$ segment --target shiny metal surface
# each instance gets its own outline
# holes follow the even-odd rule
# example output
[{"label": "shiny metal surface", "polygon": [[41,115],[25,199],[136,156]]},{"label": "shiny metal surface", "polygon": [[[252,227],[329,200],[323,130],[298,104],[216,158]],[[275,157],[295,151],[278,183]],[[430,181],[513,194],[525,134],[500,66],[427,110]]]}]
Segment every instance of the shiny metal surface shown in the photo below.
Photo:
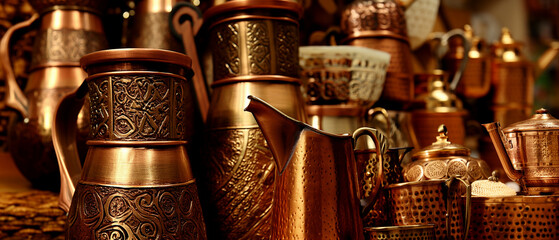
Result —
[{"label": "shiny metal surface", "polygon": [[[360,128],[353,133],[353,137],[349,135],[334,135],[315,129],[308,125],[290,118],[256,97],[249,96],[250,102],[246,109],[253,114],[260,126],[273,154],[279,176],[274,194],[274,199],[272,219],[272,239],[315,239],[317,235],[325,239],[363,239],[361,220],[359,214],[359,193],[356,174],[364,174],[363,197],[367,203],[375,199],[381,182],[383,157],[386,150],[386,139],[375,130],[370,128]],[[370,136],[375,144],[378,160],[370,159],[364,173],[357,173],[354,151],[354,142],[362,135]],[[373,173],[374,164],[379,172]]]},{"label": "shiny metal surface", "polygon": [[511,179],[518,182],[523,188],[525,185],[528,194],[553,194],[559,192],[559,175],[557,169],[559,165],[559,131],[559,121],[549,114],[547,110],[543,109],[539,109],[530,119],[515,123],[501,130],[499,122],[488,123],[483,125],[487,130],[506,173]]},{"label": "shiny metal surface", "polygon": [[208,9],[204,14],[204,20],[209,28],[209,40],[211,44],[213,67],[213,88],[207,120],[205,144],[205,159],[201,164],[203,175],[200,181],[206,201],[210,239],[270,239],[272,227],[271,223],[273,194],[276,183],[275,167],[270,150],[254,118],[250,113],[242,111],[248,103],[247,95],[257,96],[273,104],[291,117],[303,121],[307,119],[300,87],[298,59],[299,39],[299,18],[303,9],[297,2],[280,0],[235,0],[216,5]]},{"label": "shiny metal surface", "polygon": [[391,239],[398,240],[436,240],[435,236],[434,225],[430,224],[431,225],[421,225],[399,226],[368,227],[364,227],[365,235],[365,239],[370,240],[387,240]]},{"label": "shiny metal surface", "polygon": [[[452,177],[447,180],[432,180],[392,184],[387,187],[390,195],[390,209],[392,224],[397,226],[416,225],[435,224],[435,234],[437,239],[467,239],[470,222],[471,211],[470,206],[471,202],[471,190],[467,181],[458,178]],[[466,196],[464,200],[461,196],[460,183],[466,185]]]},{"label": "shiny metal surface", "polygon": [[407,31],[404,13],[404,9],[395,1],[365,0],[351,2],[342,13],[340,26],[342,30],[347,36],[343,41],[344,44],[371,48],[387,52],[391,55],[390,63],[387,70],[386,80],[380,100],[385,108],[394,110],[403,109],[404,105],[414,99],[411,57],[411,51],[407,35]]},{"label": "shiny metal surface", "polygon": [[[100,18],[94,11],[85,11],[85,8],[104,5],[105,0],[80,8],[74,8],[74,4],[82,1],[70,1],[66,2],[54,1],[32,1],[36,6],[50,9],[38,9],[42,15],[35,15],[30,19],[13,27],[3,36],[1,45],[2,65],[5,70],[7,82],[6,106],[17,111],[19,115],[9,128],[9,150],[24,175],[33,183],[35,188],[57,190],[59,185],[58,170],[51,138],[52,119],[56,105],[61,98],[81,84],[86,74],[79,66],[80,57],[90,52],[108,47]],[[16,32],[26,30],[32,26],[39,27],[34,43],[28,82],[24,91],[20,89],[13,74],[11,63],[8,54],[11,36]],[[87,135],[88,113],[85,109],[80,115],[78,124],[80,129],[78,136],[80,143],[79,147],[85,149],[85,139]],[[43,166],[34,168],[28,166]],[[35,22],[39,24],[30,25]],[[30,152],[30,148],[35,150]]]},{"label": "shiny metal surface", "polygon": [[498,240],[505,239],[540,239],[545,240],[557,239],[559,236],[557,216],[556,211],[559,200],[557,196],[543,196],[522,196],[500,197],[472,197],[472,218],[469,239],[494,239]]},{"label": "shiny metal surface", "polygon": [[[137,48],[133,49],[115,49],[94,52],[83,57],[80,63],[89,76],[77,90],[63,98],[56,112],[53,130],[53,139],[61,170],[62,182],[60,204],[65,210],[69,209],[67,239],[99,238],[123,238],[134,236],[138,239],[167,238],[186,239],[205,239],[206,235],[201,206],[186,150],[186,138],[191,130],[184,128],[190,114],[186,111],[188,105],[185,91],[190,71],[190,60],[186,55],[166,50]],[[83,169],[75,148],[76,144],[72,136],[75,131],[77,114],[87,92],[90,99],[90,134],[89,149]]]},{"label": "shiny metal surface", "polygon": [[438,135],[435,142],[431,145],[415,152],[412,157],[412,162],[404,166],[402,173],[406,181],[420,181],[438,179],[447,179],[453,176],[458,175],[470,182],[482,179],[486,179],[491,175],[491,170],[485,161],[470,156],[470,149],[458,144],[450,143],[446,126],[443,123],[438,130]]}]

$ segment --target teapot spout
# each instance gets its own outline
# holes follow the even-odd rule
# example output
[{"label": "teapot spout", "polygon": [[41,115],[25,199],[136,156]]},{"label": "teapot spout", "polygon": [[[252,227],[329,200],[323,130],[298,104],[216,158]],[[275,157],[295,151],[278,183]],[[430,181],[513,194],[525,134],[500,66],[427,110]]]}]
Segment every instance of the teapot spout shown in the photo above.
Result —
[{"label": "teapot spout", "polygon": [[493,123],[482,124],[488,132],[494,146],[496,150],[497,154],[506,173],[509,178],[514,181],[519,181],[523,176],[522,172],[517,170],[513,167],[509,152],[514,150],[510,142],[506,138],[502,132],[499,122],[491,122]]},{"label": "teapot spout", "polygon": [[551,43],[549,48],[544,52],[538,60],[537,63],[535,75],[535,78],[538,78],[541,74],[550,64],[559,54],[559,41],[555,41]]},{"label": "teapot spout", "polygon": [[249,94],[250,102],[244,110],[252,113],[261,129],[271,151],[280,175],[284,172],[291,159],[298,141],[305,127],[303,123],[289,117],[262,100]]}]

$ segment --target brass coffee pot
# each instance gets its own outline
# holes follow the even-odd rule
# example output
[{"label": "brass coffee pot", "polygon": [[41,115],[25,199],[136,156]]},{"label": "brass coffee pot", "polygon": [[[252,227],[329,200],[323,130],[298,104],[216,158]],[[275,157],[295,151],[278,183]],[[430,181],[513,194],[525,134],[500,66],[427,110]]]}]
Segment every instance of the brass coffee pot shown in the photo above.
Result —
[{"label": "brass coffee pot", "polygon": [[[190,58],[183,54],[171,51],[155,49],[134,48],[98,51],[84,56],[80,62],[89,75],[83,84],[74,92],[64,97],[56,111],[53,128],[53,140],[61,173],[62,185],[60,195],[60,206],[68,212],[67,239],[206,239],[206,232],[195,179],[192,173],[186,150],[186,135],[185,123],[189,117],[185,113],[187,105],[186,86],[192,74]],[[91,123],[88,153],[82,170],[74,138],[76,120],[86,94],[91,98]]]},{"label": "brass coffee pot", "polygon": [[[49,1],[31,0],[31,4],[38,13],[34,15],[28,20],[15,25],[6,31],[0,43],[1,64],[6,74],[6,106],[17,111],[19,119],[10,124],[8,136],[9,150],[16,165],[21,172],[36,188],[49,189],[53,190],[59,187],[58,169],[51,138],[52,119],[56,105],[63,96],[78,87],[86,76],[85,72],[80,68],[79,58],[88,53],[108,47],[100,16],[105,7],[106,1],[60,0]],[[15,32],[36,27],[38,32],[34,42],[29,77],[24,91],[18,86],[11,64],[9,53],[9,43]],[[80,115],[78,125],[80,129],[78,137],[80,141],[79,147],[85,147],[85,139],[87,135],[88,117],[87,108]]]},{"label": "brass coffee pot", "polygon": [[[271,239],[315,239],[319,236],[330,239],[364,239],[363,230],[359,213],[359,199],[364,198],[365,202],[369,202],[376,197],[382,177],[383,159],[386,149],[386,138],[374,129],[370,128],[359,128],[352,135],[334,135],[321,131],[299,121],[292,119],[256,97],[249,96],[250,101],[245,110],[251,112],[256,119],[268,143],[276,164],[276,170],[279,175],[274,193]],[[371,158],[366,173],[356,173],[356,162],[354,154],[355,141],[362,135],[369,135],[374,141],[378,159],[375,164]],[[364,196],[359,196],[357,174],[364,174]],[[374,166],[379,172],[372,172]]]},{"label": "brass coffee pot", "polygon": [[519,183],[521,187],[522,192],[532,195],[547,194],[555,194],[559,193],[559,144],[558,140],[559,130],[559,120],[550,115],[546,109],[539,109],[531,118],[512,124],[502,130],[499,122],[488,123],[483,125],[488,131],[499,158],[507,175],[510,179]]}]

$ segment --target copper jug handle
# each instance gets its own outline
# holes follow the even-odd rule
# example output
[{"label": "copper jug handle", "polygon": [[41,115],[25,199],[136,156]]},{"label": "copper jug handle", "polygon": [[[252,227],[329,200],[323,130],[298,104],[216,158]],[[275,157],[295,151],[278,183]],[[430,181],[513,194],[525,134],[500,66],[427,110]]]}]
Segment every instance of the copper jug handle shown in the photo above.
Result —
[{"label": "copper jug handle", "polygon": [[62,98],[57,107],[54,117],[54,122],[52,126],[52,136],[54,148],[57,156],[61,180],[61,187],[59,197],[59,205],[64,211],[68,212],[77,183],[81,175],[81,164],[77,149],[76,137],[77,121],[78,115],[84,103],[87,92],[87,85],[84,81],[77,90],[68,94]]},{"label": "copper jug handle", "polygon": [[366,121],[369,121],[373,119],[378,115],[382,116],[386,121],[386,133],[385,131],[386,136],[390,139],[392,135],[392,121],[389,116],[387,110],[381,107],[374,107],[376,108],[372,108],[367,111],[367,115],[365,117]]},{"label": "copper jug handle", "polygon": [[29,107],[28,100],[18,84],[16,78],[11,62],[9,52],[9,44],[12,37],[14,33],[18,30],[26,28],[30,26],[39,18],[39,14],[33,14],[30,19],[16,24],[8,29],[0,41],[0,52],[1,64],[6,76],[6,93],[5,102],[7,106],[18,111],[26,120],[29,116]]},{"label": "copper jug handle", "polygon": [[360,137],[364,135],[368,135],[373,141],[375,145],[375,150],[377,158],[376,167],[378,172],[374,173],[375,158],[371,157],[367,162],[364,173],[357,173],[359,174],[363,174],[363,179],[365,183],[362,187],[364,191],[364,197],[366,204],[361,213],[368,213],[373,207],[378,194],[380,192],[381,184],[384,178],[384,173],[383,168],[385,155],[388,149],[388,145],[386,137],[377,130],[372,128],[363,127],[356,130],[353,134],[353,140],[354,142]]},{"label": "copper jug handle", "polygon": [[203,22],[202,14],[198,8],[192,4],[187,2],[182,2],[175,5],[172,10],[169,17],[171,29],[171,32],[182,40],[186,53],[192,60],[192,68],[194,72],[194,76],[192,77],[198,103],[199,110],[201,114],[203,121],[206,122],[206,120],[210,105],[206,83],[204,79],[197,51],[194,37],[201,27]]},{"label": "copper jug handle", "polygon": [[458,181],[465,185],[466,189],[466,198],[464,224],[464,231],[463,238],[464,240],[468,239],[468,234],[470,225],[471,213],[471,186],[468,181],[464,179],[458,175],[454,175],[449,178],[446,182],[448,189],[447,193],[446,212],[446,223],[447,239],[452,239],[450,235],[452,230],[450,229],[452,216],[452,200],[451,189],[453,185],[454,181]]}]

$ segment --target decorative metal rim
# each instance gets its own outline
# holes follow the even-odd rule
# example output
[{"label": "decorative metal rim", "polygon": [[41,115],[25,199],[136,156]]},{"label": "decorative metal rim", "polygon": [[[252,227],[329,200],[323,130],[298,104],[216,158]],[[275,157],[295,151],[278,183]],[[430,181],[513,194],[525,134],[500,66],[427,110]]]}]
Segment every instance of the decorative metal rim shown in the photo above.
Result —
[{"label": "decorative metal rim", "polygon": [[407,182],[392,184],[388,185],[386,188],[390,189],[391,188],[406,187],[411,186],[409,187],[416,186],[427,185],[444,184],[446,183],[448,179],[433,179],[431,180],[425,180],[421,181]]},{"label": "decorative metal rim", "polygon": [[278,75],[243,75],[245,76],[240,76],[225,78],[220,79],[215,81],[211,86],[213,88],[223,85],[236,83],[243,82],[251,82],[272,81],[288,83],[301,85],[301,80],[297,78]]},{"label": "decorative metal rim", "polygon": [[101,63],[114,62],[128,62],[147,61],[169,63],[179,65],[190,69],[192,64],[191,58],[184,54],[178,52],[160,49],[142,48],[122,48],[118,49],[114,49],[102,50],[90,53],[84,56],[80,60],[80,64],[86,72],[88,66]]},{"label": "decorative metal rim", "polygon": [[185,145],[189,142],[187,141],[183,141],[179,140],[175,141],[171,140],[167,140],[143,141],[136,141],[116,140],[89,140],[85,143],[89,146],[115,146],[115,145],[119,146],[142,147],[149,147],[154,146],[152,147],[161,146],[168,146]]},{"label": "decorative metal rim", "polygon": [[244,10],[257,9],[261,10],[264,9],[271,9],[284,10],[291,11],[297,14],[297,18],[301,18],[303,14],[303,8],[299,3],[291,1],[281,0],[236,0],[234,1],[229,1],[225,3],[209,8],[204,14],[204,19],[209,19],[223,14],[227,12],[240,11]]},{"label": "decorative metal rim", "polygon": [[432,224],[428,224],[426,225],[411,225],[395,226],[391,226],[371,227],[365,227],[364,230],[367,231],[381,232],[398,231],[416,230],[423,229],[434,229],[436,225]]}]

